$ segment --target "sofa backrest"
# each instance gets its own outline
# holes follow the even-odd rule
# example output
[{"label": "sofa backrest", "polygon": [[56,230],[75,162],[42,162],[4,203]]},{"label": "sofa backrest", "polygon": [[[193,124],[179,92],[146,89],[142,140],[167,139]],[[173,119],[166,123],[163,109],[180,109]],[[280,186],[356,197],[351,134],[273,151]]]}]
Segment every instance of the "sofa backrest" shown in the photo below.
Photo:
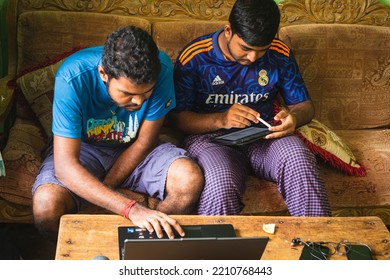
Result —
[{"label": "sofa backrest", "polygon": [[281,28],[278,36],[291,47],[296,58],[307,87],[315,105],[317,119],[334,129],[352,129],[375,128],[390,125],[390,28],[377,26],[345,24],[307,24],[288,26]]},{"label": "sofa backrest", "polygon": [[[215,21],[227,21],[231,8],[236,0],[205,1],[193,0],[147,1],[133,0],[111,1],[101,1],[79,0],[72,1],[42,0],[27,1],[23,0],[6,0],[6,11],[8,67],[8,74],[13,75],[26,66],[23,65],[25,61],[30,65],[36,60],[43,58],[42,50],[38,50],[39,53],[29,53],[30,58],[17,52],[21,49],[18,45],[20,21],[24,18],[23,14],[30,12],[45,12],[49,14],[56,13],[57,21],[63,19],[68,26],[68,34],[57,34],[53,25],[53,32],[49,33],[52,22],[42,23],[41,27],[46,31],[45,41],[41,41],[41,45],[50,47],[51,41],[58,42],[59,53],[73,44],[75,45],[84,42],[88,44],[102,43],[107,33],[120,24],[127,23],[127,18],[138,17],[143,18],[151,22],[170,21],[179,22],[183,20],[195,20],[208,21],[211,25]],[[377,25],[390,27],[390,7],[382,4],[377,0],[347,0],[336,3],[332,1],[314,0],[286,0],[278,1],[281,13],[281,26],[314,23],[323,23],[332,24],[336,23]],[[49,49],[46,55],[49,59],[53,55],[57,55]],[[89,14],[89,21],[82,21],[84,14]],[[38,40],[32,40],[28,43],[36,43]],[[59,38],[65,41],[59,43]],[[73,15],[62,14],[68,12]],[[49,38],[48,34],[55,35]],[[26,26],[25,31],[29,31]],[[71,40],[75,40],[72,44]]]},{"label": "sofa backrest", "polygon": [[208,34],[216,31],[224,26],[228,22],[224,21],[204,21],[185,20],[181,21],[165,21],[157,22],[153,23],[152,27],[153,31],[153,37],[155,41],[159,48],[167,53],[171,58],[174,63],[179,53],[183,48],[187,44],[192,40],[202,35]]},{"label": "sofa backrest", "polygon": [[132,17],[97,13],[50,11],[34,11],[21,13],[18,23],[17,35],[18,37],[18,55],[17,72],[19,73],[26,69],[36,66],[64,53],[69,52],[76,48],[86,47],[100,45],[104,44],[107,35],[119,27],[127,25],[135,25],[151,33],[151,24],[148,20],[136,17]]},{"label": "sofa backrest", "polygon": [[[168,53],[173,61],[177,57],[177,53],[192,39],[200,35],[212,32],[222,27],[227,20],[235,0],[205,1],[194,0],[146,1],[134,0],[112,1],[101,1],[79,0],[72,1],[42,0],[27,1],[21,0],[7,0],[7,13],[8,79],[28,68],[33,67],[77,48],[103,44],[107,35],[119,26],[133,24],[149,31],[160,48]],[[317,117],[332,128],[355,128],[376,127],[389,124],[389,115],[386,109],[386,95],[383,95],[387,88],[388,83],[379,87],[379,83],[385,83],[387,75],[385,61],[377,57],[379,78],[372,73],[364,73],[360,83],[352,83],[347,76],[343,76],[344,81],[349,88],[343,88],[336,79],[331,82],[325,77],[316,76],[316,80],[313,80],[313,72],[304,53],[300,53],[301,46],[297,50],[292,39],[290,44],[296,54],[317,108]],[[312,0],[284,0],[279,3],[281,14],[281,28],[300,25],[293,30],[307,30],[310,23],[332,25],[336,24],[381,26],[390,29],[390,7],[382,4],[377,0],[334,1]],[[342,88],[348,92],[348,98],[337,100],[335,95],[320,95],[319,85],[333,90]],[[339,64],[345,73],[352,72],[358,65],[346,64]],[[336,68],[329,59],[328,67],[331,75]],[[356,96],[364,90],[364,100]],[[378,115],[371,114],[374,103]],[[358,117],[354,112],[359,108]],[[2,78],[0,85],[5,83]],[[353,39],[352,33],[348,38]],[[338,96],[343,94],[339,91]]]},{"label": "sofa backrest", "polygon": [[21,14],[18,23],[18,56],[17,73],[23,72],[26,69],[39,65],[59,55],[70,52],[74,49],[104,44],[107,35],[120,26],[131,25],[137,26],[145,30],[152,35],[159,48],[167,53],[174,62],[180,50],[193,39],[199,36],[216,31],[224,26],[228,22],[224,21],[196,21],[192,20],[170,21],[150,21],[144,18],[132,16],[114,15],[98,13],[50,11],[30,11]]}]

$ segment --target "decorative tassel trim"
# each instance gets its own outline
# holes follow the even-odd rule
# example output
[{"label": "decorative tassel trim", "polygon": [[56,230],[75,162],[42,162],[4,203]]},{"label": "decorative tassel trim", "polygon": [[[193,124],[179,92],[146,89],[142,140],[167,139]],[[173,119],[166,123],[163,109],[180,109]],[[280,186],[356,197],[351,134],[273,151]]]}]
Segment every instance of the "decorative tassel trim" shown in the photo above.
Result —
[{"label": "decorative tassel trim", "polygon": [[295,134],[300,137],[303,141],[313,153],[320,156],[324,161],[329,163],[331,166],[336,168],[342,171],[351,176],[362,177],[366,176],[366,168],[364,167],[359,163],[360,167],[353,167],[344,162],[337,157],[331,153],[314,144],[305,138],[300,132],[296,131]]}]

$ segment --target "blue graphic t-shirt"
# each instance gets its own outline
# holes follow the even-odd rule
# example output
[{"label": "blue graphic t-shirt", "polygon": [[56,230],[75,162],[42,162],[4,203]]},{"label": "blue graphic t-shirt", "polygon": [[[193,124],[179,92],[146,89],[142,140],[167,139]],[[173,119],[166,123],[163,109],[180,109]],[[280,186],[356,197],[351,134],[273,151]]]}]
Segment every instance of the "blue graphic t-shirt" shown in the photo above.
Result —
[{"label": "blue graphic t-shirt", "polygon": [[274,115],[273,103],[279,91],[287,105],[293,105],[309,99],[308,93],[294,57],[287,45],[278,39],[274,40],[264,56],[260,58],[250,65],[245,66],[233,61],[226,60],[218,44],[218,35],[224,30],[222,29],[214,33],[200,37],[189,43],[180,54],[176,62],[174,71],[176,98],[177,106],[174,111],[191,111],[200,113],[223,112],[230,108],[231,104],[238,103],[244,104],[259,112],[264,119],[271,120]]},{"label": "blue graphic t-shirt", "polygon": [[98,145],[115,145],[130,144],[137,136],[138,130],[143,120],[153,121],[165,116],[175,105],[175,101],[171,59],[164,53],[160,51],[161,70],[151,96],[146,100],[138,111],[129,112],[115,104],[108,93],[105,84],[99,75],[98,68],[101,62],[103,46],[99,46],[81,50],[67,58],[61,66],[56,75],[54,92],[53,115],[53,121],[52,130],[54,135],[71,138],[79,138],[85,142]]}]

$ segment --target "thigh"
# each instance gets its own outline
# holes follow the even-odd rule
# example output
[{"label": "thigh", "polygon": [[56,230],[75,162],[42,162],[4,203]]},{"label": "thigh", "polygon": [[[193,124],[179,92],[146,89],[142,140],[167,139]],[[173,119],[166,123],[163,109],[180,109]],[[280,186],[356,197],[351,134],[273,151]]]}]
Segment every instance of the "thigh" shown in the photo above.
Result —
[{"label": "thigh", "polygon": [[152,197],[156,197],[162,200],[164,199],[166,182],[169,168],[174,161],[180,158],[189,158],[188,152],[170,143],[162,143],[157,147],[142,161],[125,181],[120,188],[126,188],[141,193],[145,193]]},{"label": "thigh", "polygon": [[315,157],[302,141],[295,135],[291,135],[285,137],[274,139],[264,139],[262,140],[247,146],[245,151],[250,161],[251,167],[256,175],[265,179],[273,181],[277,181],[277,179],[280,174],[281,170],[284,170],[286,166],[295,166],[294,170],[299,170],[297,166],[307,165],[316,166],[316,161]]},{"label": "thigh", "polygon": [[198,214],[207,215],[232,215],[240,213],[243,207],[242,196],[245,190],[245,179],[248,174],[249,168],[248,160],[238,147],[221,145],[214,143],[209,140],[209,135],[194,135],[186,139],[185,146],[188,150],[190,154],[199,164],[204,174],[205,180],[205,185],[198,206]]},{"label": "thigh", "polygon": [[199,164],[202,168],[204,173],[207,174],[212,173],[213,180],[219,181],[232,176],[240,178],[247,175],[248,169],[248,159],[238,146],[229,146],[213,143],[209,138],[214,134],[205,134],[203,135],[194,135],[187,138],[184,143],[184,147],[189,153]]},{"label": "thigh", "polygon": [[[100,180],[102,180],[122,150],[96,147],[82,142],[80,152],[80,162],[90,173]],[[38,188],[43,185],[55,185],[66,189],[70,193],[76,204],[79,211],[81,205],[85,203],[85,200],[79,197],[68,189],[64,184],[57,179],[55,175],[54,164],[53,146],[49,145],[44,153],[45,157],[43,162],[40,167],[38,174],[32,188],[32,194],[34,195]],[[66,163],[63,164],[66,168]]]}]

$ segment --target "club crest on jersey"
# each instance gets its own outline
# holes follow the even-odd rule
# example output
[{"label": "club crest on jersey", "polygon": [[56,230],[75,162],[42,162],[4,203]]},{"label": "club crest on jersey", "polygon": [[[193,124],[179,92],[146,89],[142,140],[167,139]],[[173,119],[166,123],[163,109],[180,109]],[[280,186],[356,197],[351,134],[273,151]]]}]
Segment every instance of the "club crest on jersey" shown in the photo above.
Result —
[{"label": "club crest on jersey", "polygon": [[266,70],[263,69],[259,71],[259,76],[258,81],[259,85],[264,86],[266,86],[268,84],[269,80],[268,74]]}]

